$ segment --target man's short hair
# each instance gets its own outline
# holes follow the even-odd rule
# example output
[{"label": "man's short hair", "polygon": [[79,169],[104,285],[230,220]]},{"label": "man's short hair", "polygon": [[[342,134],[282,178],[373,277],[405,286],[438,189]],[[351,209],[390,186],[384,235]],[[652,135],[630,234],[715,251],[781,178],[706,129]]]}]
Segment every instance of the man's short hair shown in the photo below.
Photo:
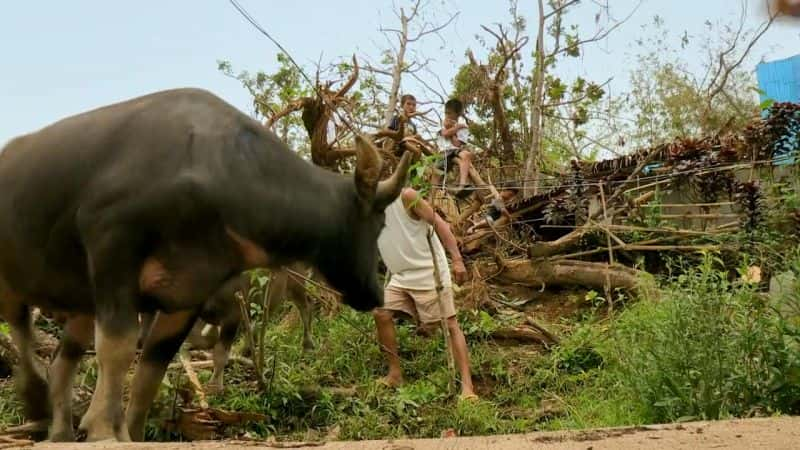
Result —
[{"label": "man's short hair", "polygon": [[459,115],[463,114],[463,104],[460,100],[456,99],[449,99],[445,104],[445,111],[452,111]]},{"label": "man's short hair", "polygon": [[406,101],[411,100],[416,102],[416,97],[410,94],[405,94],[401,96],[400,100],[400,104],[401,106],[405,104]]}]

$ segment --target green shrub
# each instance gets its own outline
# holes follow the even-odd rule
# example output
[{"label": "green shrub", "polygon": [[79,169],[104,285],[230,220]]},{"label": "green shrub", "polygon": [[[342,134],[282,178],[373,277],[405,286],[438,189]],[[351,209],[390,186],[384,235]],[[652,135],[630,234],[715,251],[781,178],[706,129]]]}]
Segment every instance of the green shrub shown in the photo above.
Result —
[{"label": "green shrub", "polygon": [[[700,266],[680,276],[666,288],[659,301],[642,301],[622,314],[614,324],[609,337],[603,346],[611,377],[632,402],[640,402],[648,422],[661,422],[692,418],[703,419],[717,419],[730,416],[746,416],[759,412],[797,413],[800,405],[800,334],[792,321],[778,313],[774,303],[745,283],[729,281],[727,272],[718,268],[720,260],[707,254]],[[798,302],[797,296],[782,301]]]}]

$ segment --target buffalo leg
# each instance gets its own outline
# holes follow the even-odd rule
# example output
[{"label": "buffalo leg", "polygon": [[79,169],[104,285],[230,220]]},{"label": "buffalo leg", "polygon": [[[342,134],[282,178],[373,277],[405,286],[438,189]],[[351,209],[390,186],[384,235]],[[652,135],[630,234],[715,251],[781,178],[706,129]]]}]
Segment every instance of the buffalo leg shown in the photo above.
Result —
[{"label": "buffalo leg", "polygon": [[296,280],[289,280],[287,292],[295,306],[297,307],[300,314],[303,328],[302,346],[304,351],[311,351],[315,348],[311,336],[312,304],[304,286]]},{"label": "buffalo leg", "polygon": [[[136,322],[132,320],[128,327],[111,331],[114,327],[102,323],[95,323],[95,341],[98,365],[98,375],[96,385],[89,408],[81,420],[80,428],[87,431],[87,441],[96,441],[114,439],[118,441],[130,441],[130,437],[123,419],[122,403],[123,383],[127,372],[135,356],[137,331],[133,326]],[[135,313],[128,317],[136,318]]]},{"label": "buffalo leg", "polygon": [[72,413],[72,392],[73,382],[80,360],[91,343],[93,335],[94,317],[86,315],[81,315],[68,318],[64,326],[64,331],[57,354],[49,369],[50,394],[53,404],[53,421],[49,439],[55,442],[74,441]]},{"label": "buffalo leg", "polygon": [[[269,284],[269,289],[266,308],[269,317],[272,318],[275,311],[288,296],[299,310],[303,326],[303,350],[308,351],[313,350],[314,345],[310,335],[311,311],[311,306],[303,284],[294,279],[290,279],[288,271],[284,269],[274,271]],[[297,269],[297,266],[293,266],[292,269]]]},{"label": "buffalo leg", "polygon": [[24,413],[26,420],[30,422],[25,428],[41,439],[46,435],[52,412],[50,399],[44,393],[48,392],[48,387],[43,368],[36,362],[34,357],[35,339],[30,308],[18,300],[9,295],[5,295],[0,304],[0,316],[8,322],[12,338],[19,351],[19,363],[15,370],[15,379],[17,383],[17,391],[23,402]]},{"label": "buffalo leg", "polygon": [[137,234],[126,228],[118,228],[95,221],[90,221],[92,228],[87,230],[85,236],[88,260],[95,298],[95,344],[98,366],[98,376],[94,393],[89,408],[81,421],[80,428],[87,431],[87,441],[110,440],[129,441],[130,437],[124,419],[122,400],[125,376],[135,356],[139,324],[137,306],[141,300],[138,280],[141,257],[136,254],[141,244],[137,240]]},{"label": "buffalo leg", "polygon": [[214,364],[212,376],[208,384],[209,391],[214,392],[220,392],[224,389],[223,378],[224,370],[229,359],[230,350],[237,333],[240,322],[238,311],[236,307],[237,314],[224,321],[221,327],[219,338],[213,349],[213,362]]},{"label": "buffalo leg", "polygon": [[138,365],[132,382],[130,400],[128,405],[126,418],[127,426],[133,440],[140,441],[144,439],[144,429],[147,413],[155,397],[168,365],[178,350],[194,324],[197,317],[196,311],[182,311],[170,314],[160,311],[157,315],[150,331],[145,340],[140,361]]}]

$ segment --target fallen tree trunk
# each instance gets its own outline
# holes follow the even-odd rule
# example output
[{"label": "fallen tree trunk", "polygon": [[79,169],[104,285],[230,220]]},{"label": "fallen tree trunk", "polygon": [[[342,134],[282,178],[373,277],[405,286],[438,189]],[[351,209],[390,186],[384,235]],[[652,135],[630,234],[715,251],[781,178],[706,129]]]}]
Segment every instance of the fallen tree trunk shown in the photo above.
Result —
[{"label": "fallen tree trunk", "polygon": [[649,285],[650,275],[645,272],[619,265],[571,260],[563,260],[555,261],[523,259],[502,262],[502,268],[495,264],[487,264],[493,267],[483,267],[480,272],[487,275],[494,274],[494,279],[501,282],[521,284],[535,287],[556,286],[581,286],[597,289],[605,289],[607,283],[611,290],[619,288],[643,295],[642,289]]},{"label": "fallen tree trunk", "polygon": [[491,335],[494,339],[505,340],[511,340],[539,344],[548,347],[554,344],[544,334],[530,328],[520,327],[515,328],[504,328],[493,331]]},{"label": "fallen tree trunk", "polygon": [[554,241],[535,243],[528,247],[528,255],[532,258],[539,258],[552,256],[569,250],[578,245],[582,238],[597,229],[594,227],[588,226],[584,226],[569,233]]}]

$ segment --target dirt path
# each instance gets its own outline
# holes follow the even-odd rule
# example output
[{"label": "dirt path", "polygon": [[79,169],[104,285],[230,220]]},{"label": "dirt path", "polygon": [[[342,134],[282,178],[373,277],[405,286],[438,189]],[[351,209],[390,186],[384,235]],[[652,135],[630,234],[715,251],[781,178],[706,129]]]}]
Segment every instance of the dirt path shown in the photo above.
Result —
[{"label": "dirt path", "polygon": [[118,444],[99,443],[87,444],[40,444],[32,447],[37,450],[131,449],[184,450],[208,450],[293,448],[335,450],[459,450],[473,449],[490,450],[551,449],[557,450],[644,449],[662,448],[667,449],[800,449],[800,417],[782,417],[780,418],[739,420],[711,422],[694,422],[678,425],[649,426],[645,427],[601,429],[566,432],[553,432],[481,437],[383,441],[333,442],[308,446],[296,446],[286,443],[276,444],[226,441],[220,442]]}]

